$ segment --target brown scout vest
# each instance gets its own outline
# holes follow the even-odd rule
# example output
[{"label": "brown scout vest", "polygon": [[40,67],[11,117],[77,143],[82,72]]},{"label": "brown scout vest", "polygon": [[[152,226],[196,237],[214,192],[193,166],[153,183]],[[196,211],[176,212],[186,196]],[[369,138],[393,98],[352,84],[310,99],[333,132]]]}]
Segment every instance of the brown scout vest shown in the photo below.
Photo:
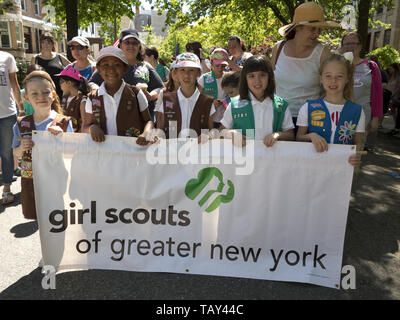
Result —
[{"label": "brown scout vest", "polygon": [[84,96],[80,92],[78,95],[73,98],[69,104],[68,106],[67,103],[69,96],[63,96],[61,100],[61,107],[63,111],[63,114],[71,117],[74,132],[80,132],[81,130],[82,125],[82,121],[80,109],[80,105]]},{"label": "brown scout vest", "polygon": [[[26,219],[37,219],[34,191],[32,168],[32,159],[31,150],[23,153],[21,167],[21,198],[22,210],[23,214]],[[18,125],[21,135],[21,137],[32,136],[32,131],[35,130],[35,125],[33,115],[27,115],[29,116],[19,117],[17,121]],[[53,121],[49,126],[58,126],[65,132],[67,129],[70,118],[62,115],[57,115]]]},{"label": "brown scout vest", "polygon": [[[127,83],[123,90],[118,108],[116,119],[118,136],[139,136],[143,131],[146,124],[140,112],[137,96],[138,91]],[[107,130],[106,119],[103,96],[98,96],[98,89],[93,93],[89,93],[88,96],[92,103],[92,112],[93,116],[91,120],[90,119],[91,124],[98,124],[106,136],[107,134]]]},{"label": "brown scout vest", "polygon": [[[164,128],[159,128],[164,130],[167,139],[171,135],[178,137],[181,130],[182,122],[182,118],[181,109],[178,97],[177,92],[172,92],[164,91],[163,94],[164,116]],[[201,133],[201,129],[209,129],[208,123],[210,115],[210,111],[213,103],[213,98],[204,94],[200,94],[197,100],[191,116],[190,123],[190,129],[194,129],[199,137]],[[177,121],[177,128],[171,127],[171,130],[175,130],[177,131],[176,135],[170,132],[169,125],[170,121]]]}]

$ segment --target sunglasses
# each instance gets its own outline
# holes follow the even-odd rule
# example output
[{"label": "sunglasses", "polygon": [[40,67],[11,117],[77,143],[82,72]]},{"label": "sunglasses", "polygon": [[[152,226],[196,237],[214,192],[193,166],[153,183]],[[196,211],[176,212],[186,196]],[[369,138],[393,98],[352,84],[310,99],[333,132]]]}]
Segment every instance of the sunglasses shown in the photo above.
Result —
[{"label": "sunglasses", "polygon": [[70,45],[69,48],[71,51],[76,50],[82,50],[86,48],[87,48],[87,47],[80,45]]},{"label": "sunglasses", "polygon": [[126,39],[128,40],[124,40],[121,42],[125,45],[129,45],[138,46],[139,44],[139,42],[132,40]]}]

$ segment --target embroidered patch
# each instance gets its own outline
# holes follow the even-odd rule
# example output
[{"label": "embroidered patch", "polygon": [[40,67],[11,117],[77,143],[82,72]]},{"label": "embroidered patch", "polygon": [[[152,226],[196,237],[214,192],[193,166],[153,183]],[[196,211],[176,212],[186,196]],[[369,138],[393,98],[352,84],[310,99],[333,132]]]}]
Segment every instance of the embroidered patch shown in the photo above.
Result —
[{"label": "embroidered patch", "polygon": [[211,74],[208,74],[205,78],[205,83],[206,83],[210,84],[208,83],[213,83],[214,81],[214,79]]},{"label": "embroidered patch", "polygon": [[132,127],[128,129],[127,128],[125,136],[136,137],[138,137],[140,134],[141,133],[140,130],[134,127]]},{"label": "embroidered patch", "polygon": [[348,144],[353,138],[354,133],[355,135],[356,124],[353,124],[352,121],[349,122],[345,120],[344,125],[341,125],[339,131],[339,141],[345,143],[343,144]]},{"label": "embroidered patch", "polygon": [[310,107],[315,108],[322,108],[322,105],[319,103],[315,103],[310,105],[312,106]]},{"label": "embroidered patch", "polygon": [[21,121],[21,127],[31,128],[29,127],[31,127],[31,123],[28,121]]},{"label": "embroidered patch", "polygon": [[166,108],[173,109],[174,106],[172,102],[170,101],[166,101]]},{"label": "embroidered patch", "polygon": [[324,126],[324,122],[319,120],[322,120],[326,118],[326,112],[321,110],[317,110],[312,112],[311,113],[311,124],[314,126],[318,127],[322,127]]},{"label": "embroidered patch", "polygon": [[95,106],[96,106],[100,107],[101,105],[101,104],[100,100],[96,99],[93,99],[92,101],[92,105]]}]

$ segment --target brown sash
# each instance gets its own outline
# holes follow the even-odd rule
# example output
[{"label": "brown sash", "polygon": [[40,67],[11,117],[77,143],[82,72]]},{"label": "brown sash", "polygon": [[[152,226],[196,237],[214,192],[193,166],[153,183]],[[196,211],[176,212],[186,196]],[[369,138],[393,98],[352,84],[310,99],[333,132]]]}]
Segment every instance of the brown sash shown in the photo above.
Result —
[{"label": "brown sash", "polygon": [[70,116],[72,121],[74,132],[80,132],[81,130],[82,125],[82,121],[80,109],[80,105],[84,96],[80,93],[72,99],[68,106],[68,100],[69,96],[63,96],[61,102],[61,106],[63,111],[63,115]]},{"label": "brown sash", "polygon": [[[164,111],[164,128],[162,128],[166,134],[166,138],[179,136],[181,130],[182,124],[182,115],[177,92],[170,92],[164,91],[163,99]],[[196,131],[197,135],[200,135],[202,129],[209,129],[208,125],[210,114],[211,106],[212,108],[213,98],[203,94],[201,94],[197,100],[191,116],[190,123],[190,128]],[[177,125],[176,127],[171,125],[171,121],[176,121]]]},{"label": "brown sash", "polygon": [[[125,88],[123,90],[116,117],[118,136],[139,136],[143,131],[146,124],[145,120],[144,120],[139,108],[139,104],[137,98],[137,91],[128,84],[125,84]],[[89,125],[94,124],[98,124],[105,134],[107,134],[106,116],[105,112],[103,95],[98,96],[98,89],[94,93],[89,93],[88,97],[92,103],[92,115],[87,121]]]},{"label": "brown sash", "polygon": [[[26,219],[36,219],[36,212],[34,190],[33,182],[32,165],[32,156],[31,151],[27,151],[23,153],[21,167],[21,202],[23,214]],[[29,116],[19,117],[17,121],[20,132],[22,137],[32,136],[32,131],[36,129],[35,126],[33,115],[27,115]],[[58,114],[49,126],[59,126],[65,132],[67,129],[70,118],[62,115]]]}]

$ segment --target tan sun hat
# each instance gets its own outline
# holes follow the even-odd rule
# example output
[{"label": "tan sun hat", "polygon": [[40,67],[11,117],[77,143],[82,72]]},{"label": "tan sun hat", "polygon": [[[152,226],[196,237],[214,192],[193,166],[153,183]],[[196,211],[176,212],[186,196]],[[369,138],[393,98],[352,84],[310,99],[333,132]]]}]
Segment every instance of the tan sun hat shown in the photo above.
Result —
[{"label": "tan sun hat", "polygon": [[341,28],[341,25],[335,22],[331,21],[326,21],[324,12],[321,6],[315,3],[310,1],[302,4],[297,7],[295,11],[292,23],[284,26],[280,28],[278,32],[281,36],[285,36],[297,26],[300,25],[307,25],[316,27],[321,28]]}]

